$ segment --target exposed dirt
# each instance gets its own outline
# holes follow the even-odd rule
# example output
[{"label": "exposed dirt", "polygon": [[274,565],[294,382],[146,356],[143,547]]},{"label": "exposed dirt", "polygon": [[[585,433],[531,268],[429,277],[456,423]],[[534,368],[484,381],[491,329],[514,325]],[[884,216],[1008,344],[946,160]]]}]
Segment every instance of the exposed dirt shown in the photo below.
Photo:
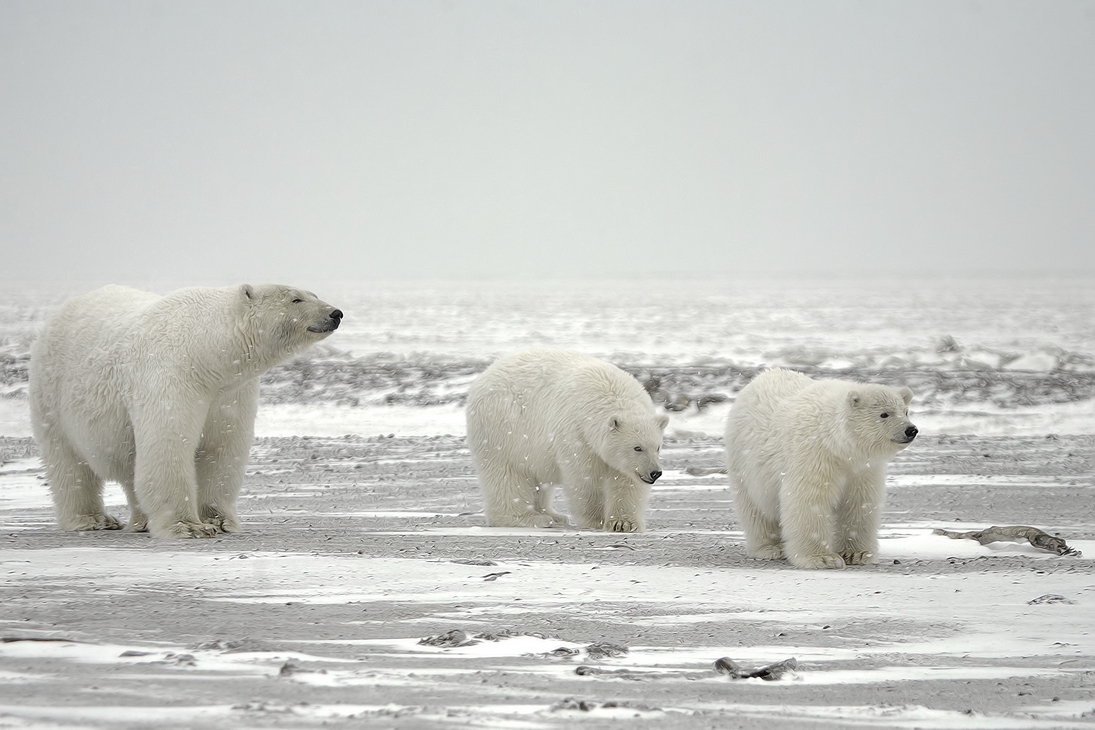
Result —
[{"label": "exposed dirt", "polygon": [[[852,649],[888,641],[895,648],[832,659],[844,669],[967,665],[973,661],[901,650],[901,644],[959,636],[963,627],[934,613],[849,615],[823,627],[764,619],[703,617],[719,599],[733,613],[755,584],[735,583],[737,573],[762,582],[812,580],[818,575],[744,557],[721,476],[673,478],[688,466],[713,467],[722,463],[721,445],[715,438],[668,442],[646,534],[473,529],[484,524],[475,475],[461,438],[263,438],[255,444],[241,508],[245,532],[206,540],[165,542],[126,532],[68,533],[58,531],[46,507],[4,511],[0,548],[5,578],[0,596],[0,690],[0,725],[186,727],[215,721],[229,726],[514,727],[612,726],[644,718],[655,728],[770,727],[774,720],[803,727],[915,724],[948,727],[966,717],[1051,723],[1050,716],[1024,709],[1095,700],[1095,657],[1046,654],[980,660],[978,666],[1028,666],[1027,674],[828,683],[732,679],[714,667],[723,655],[750,670],[787,659],[804,646]],[[926,483],[891,489],[884,523],[1034,525],[1072,541],[1095,538],[1095,445],[1090,437],[984,439],[928,437],[898,457],[890,473],[898,477],[966,475],[964,484]],[[1001,582],[1036,572],[1043,582],[1090,571],[1090,562],[1063,557],[1013,554],[972,558],[890,560],[841,572],[868,578],[998,575]],[[433,637],[455,629],[533,634],[577,649],[570,654],[496,657],[410,651],[360,642]],[[633,570],[635,584],[659,575],[720,575],[703,595],[680,594],[672,612],[695,620],[666,619],[666,605],[597,591],[587,574],[598,569],[622,581]],[[593,643],[656,648],[718,647],[709,659],[654,668],[587,649]],[[574,582],[595,589],[567,598],[539,601],[529,582],[545,565],[574,573]],[[29,439],[0,439],[0,461],[36,455]],[[445,575],[485,591],[452,599]],[[991,475],[1046,477],[1006,484],[969,485]],[[211,567],[206,578],[179,563],[177,581],[169,573],[179,557]],[[73,658],[82,648],[110,655],[95,662]],[[407,591],[379,565],[405,570]],[[245,669],[216,669],[234,657],[249,657]],[[284,556],[285,571],[255,572],[275,563],[269,556]],[[811,659],[798,656],[798,674],[811,673]],[[1069,722],[1095,723],[1077,711]],[[425,586],[436,575],[437,600]],[[232,601],[237,580],[245,600]],[[759,650],[766,661],[748,661]]]}]

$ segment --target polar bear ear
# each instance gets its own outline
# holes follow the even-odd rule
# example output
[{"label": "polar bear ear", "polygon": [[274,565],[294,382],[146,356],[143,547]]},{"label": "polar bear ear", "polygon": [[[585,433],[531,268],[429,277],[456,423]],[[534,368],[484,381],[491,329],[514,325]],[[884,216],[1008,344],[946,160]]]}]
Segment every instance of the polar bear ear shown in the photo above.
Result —
[{"label": "polar bear ear", "polygon": [[242,284],[239,288],[240,297],[249,300],[254,298],[254,290],[251,284]]},{"label": "polar bear ear", "polygon": [[847,398],[850,406],[854,407],[858,406],[861,400],[860,392],[853,390],[848,393]]},{"label": "polar bear ear", "polygon": [[666,414],[661,414],[657,420],[657,426],[659,429],[664,431],[669,422],[669,418]]},{"label": "polar bear ear", "polygon": [[619,430],[621,425],[620,420],[617,416],[612,416],[609,420],[608,425],[609,429],[614,431]]},{"label": "polar bear ear", "polygon": [[906,387],[901,387],[898,392],[904,401],[906,405],[910,404],[913,397],[913,393],[910,388]]}]

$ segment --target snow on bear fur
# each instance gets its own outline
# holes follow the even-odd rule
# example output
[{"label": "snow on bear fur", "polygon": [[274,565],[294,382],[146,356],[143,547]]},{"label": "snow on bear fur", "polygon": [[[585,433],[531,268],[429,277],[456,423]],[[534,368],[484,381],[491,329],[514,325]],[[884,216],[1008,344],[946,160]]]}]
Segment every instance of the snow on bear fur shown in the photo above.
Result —
[{"label": "snow on bear fur", "polygon": [[569,525],[567,517],[552,509],[553,486],[562,484],[572,513],[581,527],[617,532],[642,532],[650,487],[661,475],[659,452],[668,418],[655,412],[650,396],[632,376],[604,361],[573,352],[550,349],[532,349],[506,356],[489,367],[470,387],[466,412],[468,445],[480,474],[488,523],[494,526],[546,527]]},{"label": "snow on bear fur", "polygon": [[32,348],[29,387],[32,427],[41,451],[60,527],[70,530],[120,529],[120,523],[104,511],[102,492],[104,479],[121,483],[130,508],[129,528],[159,537],[205,537],[241,529],[235,508],[252,439],[261,373],[327,336],[339,326],[343,313],[318,299],[314,294],[280,285],[243,285],[225,288],[187,288],[162,297],[122,286],[108,286],[69,301],[48,321]]},{"label": "snow on bear fur", "polygon": [[737,515],[744,530],[748,556],[778,560],[784,557],[799,568],[834,568],[877,562],[879,521],[884,498],[884,484],[888,462],[917,436],[917,429],[908,419],[909,389],[826,380],[815,381],[800,373],[778,369],[761,374],[741,391],[729,415],[726,431],[727,466]]}]

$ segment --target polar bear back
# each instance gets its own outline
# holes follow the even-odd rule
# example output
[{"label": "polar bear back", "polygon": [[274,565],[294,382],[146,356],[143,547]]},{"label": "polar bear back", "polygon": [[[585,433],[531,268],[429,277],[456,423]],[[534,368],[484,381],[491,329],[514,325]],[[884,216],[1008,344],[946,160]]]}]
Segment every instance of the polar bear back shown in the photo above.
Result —
[{"label": "polar bear back", "polygon": [[117,410],[141,394],[134,384],[165,377],[172,369],[187,370],[186,378],[196,378],[194,360],[211,352],[223,357],[224,344],[210,340],[235,329],[220,322],[230,297],[228,290],[212,289],[182,290],[164,297],[124,286],[110,285],[67,301],[47,323],[32,348],[32,362],[44,365],[36,370],[37,382],[33,399],[39,407],[58,411],[70,426],[109,424]]},{"label": "polar bear back", "polygon": [[159,299],[157,295],[121,286],[111,285],[90,293],[68,300],[47,323],[31,348],[32,362],[48,361],[50,366],[41,372],[41,377],[55,383],[55,387],[40,390],[46,397],[55,397],[71,387],[87,380],[72,374],[86,371],[107,373],[112,370],[107,363],[116,361],[117,350],[130,346],[134,329],[142,310]]},{"label": "polar bear back", "polygon": [[911,425],[907,417],[907,405],[912,393],[906,388],[896,389],[885,386],[828,379],[814,380],[801,373],[775,368],[761,374],[741,391],[727,420],[726,441],[734,458],[746,460],[753,466],[763,463],[782,468],[787,460],[805,452],[814,460],[823,456],[856,462],[878,456],[892,457],[902,443],[902,432]]},{"label": "polar bear back", "polygon": [[120,479],[131,466],[134,439],[124,400],[133,394],[126,381],[125,353],[132,348],[134,332],[143,310],[160,298],[153,294],[121,286],[111,285],[67,301],[46,324],[31,349],[31,361],[34,366],[35,386],[31,391],[30,403],[33,423],[61,429],[97,471],[107,478]]},{"label": "polar bear back", "polygon": [[606,420],[615,412],[632,413],[637,411],[645,416],[653,415],[653,405],[647,393],[634,378],[607,362],[575,352],[545,348],[532,348],[506,357],[498,361],[479,377],[469,390],[470,422],[520,423],[527,425],[529,439],[547,438],[579,423]]},{"label": "polar bear back", "polygon": [[627,438],[658,447],[665,421],[656,414],[651,400],[644,388],[631,375],[604,361],[576,352],[546,348],[533,348],[501,358],[479,376],[469,390],[467,413],[468,443],[473,455],[481,466],[485,461],[513,463],[543,482],[559,482],[558,465],[570,455],[591,450],[605,456],[617,446],[612,442]]}]

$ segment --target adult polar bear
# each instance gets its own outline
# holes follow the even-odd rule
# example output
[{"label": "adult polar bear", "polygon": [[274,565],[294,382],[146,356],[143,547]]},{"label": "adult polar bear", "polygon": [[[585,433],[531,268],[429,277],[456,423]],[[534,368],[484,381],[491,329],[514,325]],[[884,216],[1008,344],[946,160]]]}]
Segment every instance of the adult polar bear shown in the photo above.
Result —
[{"label": "adult polar bear", "polygon": [[650,487],[662,474],[658,458],[667,417],[656,414],[649,395],[633,377],[609,363],[577,353],[553,349],[531,349],[506,356],[490,366],[470,387],[466,412],[468,445],[480,473],[488,523],[495,526],[549,527],[569,524],[566,516],[552,509],[553,486],[563,484],[572,513],[581,527],[619,532],[642,531]]},{"label": "adult polar bear", "polygon": [[800,373],[778,369],[762,373],[740,392],[728,418],[726,436],[728,476],[733,489],[736,512],[745,533],[747,555],[775,560],[784,557],[799,568],[841,568],[848,564],[877,563],[878,533],[888,461],[916,437],[918,429],[907,419],[912,390],[828,380],[815,381]]},{"label": "adult polar bear", "polygon": [[327,336],[339,326],[343,313],[307,292],[280,285],[243,285],[225,288],[187,288],[162,297],[122,286],[108,286],[66,302],[47,323],[32,348],[29,387],[32,427],[41,451],[60,527],[71,530],[120,529],[120,523],[104,511],[102,492],[104,479],[121,483],[130,508],[130,530],[151,532],[154,537],[205,537],[240,530],[235,506],[252,440],[259,392],[258,377],[269,368]]}]

